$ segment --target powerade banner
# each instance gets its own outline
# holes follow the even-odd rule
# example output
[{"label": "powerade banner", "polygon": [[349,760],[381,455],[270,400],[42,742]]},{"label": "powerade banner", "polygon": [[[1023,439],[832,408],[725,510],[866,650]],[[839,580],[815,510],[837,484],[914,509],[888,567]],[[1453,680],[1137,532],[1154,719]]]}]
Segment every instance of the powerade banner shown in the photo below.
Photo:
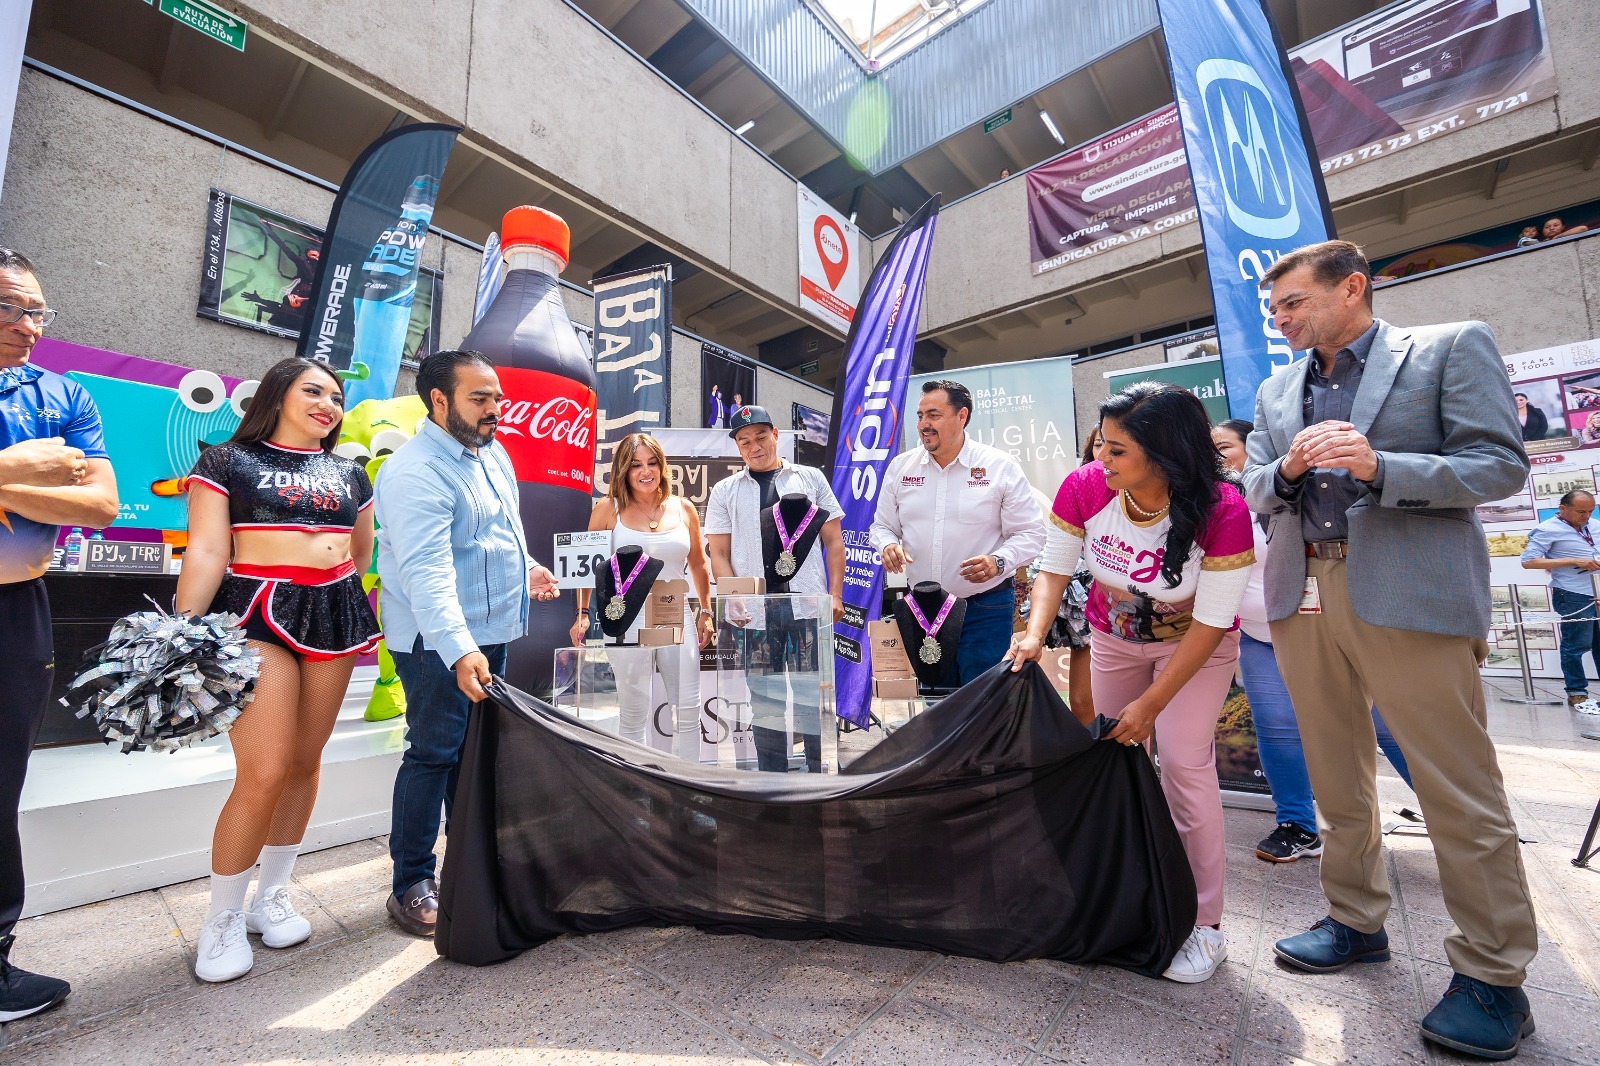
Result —
[{"label": "powerade banner", "polygon": [[1310,143],[1285,58],[1263,0],[1158,0],[1202,231],[1230,409],[1234,417],[1253,419],[1257,388],[1274,370],[1294,360],[1293,350],[1273,325],[1259,280],[1278,258],[1297,247],[1330,239],[1335,233],[1320,170],[1308,148]]},{"label": "powerade banner", "polygon": [[666,424],[670,384],[669,355],[671,340],[671,264],[592,280],[595,317],[593,340],[598,430],[596,446],[597,484],[601,468],[610,469],[614,443],[630,432],[652,429]]},{"label": "powerade banner", "polygon": [[405,333],[417,287],[418,267],[444,168],[461,126],[427,123],[402,127],[380,137],[365,149],[351,167],[334,201],[297,354],[329,363],[345,376],[347,408],[367,399],[392,397],[399,370]]},{"label": "powerade banner", "polygon": [[1108,394],[1115,394],[1139,382],[1157,381],[1175,384],[1192,392],[1201,400],[1211,421],[1217,424],[1230,418],[1227,389],[1223,379],[1224,369],[1220,359],[1214,356],[1182,361],[1171,361],[1159,364],[1104,372]]},{"label": "powerade banner", "polygon": [[885,469],[900,447],[899,423],[914,347],[925,278],[941,197],[936,193],[906,222],[870,276],[845,344],[843,383],[836,391],[832,419],[835,448],[830,484],[843,509],[842,532],[847,556],[843,581],[844,619],[835,624],[837,714],[860,727],[868,726],[871,694],[870,649],[865,636],[869,614],[875,615],[881,596],[882,566],[868,538]]}]

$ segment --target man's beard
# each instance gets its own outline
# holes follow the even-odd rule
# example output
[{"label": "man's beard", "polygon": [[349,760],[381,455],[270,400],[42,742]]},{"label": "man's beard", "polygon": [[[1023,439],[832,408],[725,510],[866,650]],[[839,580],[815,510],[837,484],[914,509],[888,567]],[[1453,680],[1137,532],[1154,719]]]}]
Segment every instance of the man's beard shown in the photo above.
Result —
[{"label": "man's beard", "polygon": [[455,439],[466,447],[475,448],[485,447],[494,442],[497,420],[491,420],[486,433],[483,429],[483,423],[474,424],[460,418],[453,402],[447,405],[446,430]]}]

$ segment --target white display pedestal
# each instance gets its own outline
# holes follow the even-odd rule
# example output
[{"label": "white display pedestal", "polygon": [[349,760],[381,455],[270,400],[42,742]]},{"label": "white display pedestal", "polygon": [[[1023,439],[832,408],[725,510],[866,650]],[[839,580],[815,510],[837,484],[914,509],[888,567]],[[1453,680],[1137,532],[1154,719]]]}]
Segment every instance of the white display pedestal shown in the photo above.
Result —
[{"label": "white display pedestal", "polygon": [[[234,762],[225,736],[170,754],[141,752],[123,755],[115,746],[82,745],[34,750],[21,802],[20,827],[28,883],[25,917],[86,904],[208,875],[212,828],[234,780]],[[362,720],[377,670],[362,666],[353,677],[331,739],[324,751],[319,793],[303,850],[309,852],[388,833],[393,784],[404,740],[404,717],[379,723]]]}]

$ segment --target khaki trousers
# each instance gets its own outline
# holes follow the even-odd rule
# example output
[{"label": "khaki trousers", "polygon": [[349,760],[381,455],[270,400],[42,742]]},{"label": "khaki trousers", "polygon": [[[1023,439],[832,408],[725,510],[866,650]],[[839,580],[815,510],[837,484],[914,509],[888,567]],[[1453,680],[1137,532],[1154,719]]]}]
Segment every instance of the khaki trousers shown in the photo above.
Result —
[{"label": "khaki trousers", "polygon": [[1320,877],[1332,918],[1367,934],[1383,927],[1392,903],[1383,857],[1376,783],[1376,739],[1370,708],[1376,702],[1408,762],[1435,851],[1445,904],[1456,926],[1444,942],[1453,970],[1494,985],[1520,985],[1537,950],[1536,925],[1515,827],[1486,724],[1486,705],[1477,663],[1486,651],[1485,641],[1375,626],[1358,618],[1348,596],[1344,560],[1308,559],[1308,575],[1318,580],[1322,614],[1296,614],[1271,624],[1274,649],[1298,719],[1324,843]]}]

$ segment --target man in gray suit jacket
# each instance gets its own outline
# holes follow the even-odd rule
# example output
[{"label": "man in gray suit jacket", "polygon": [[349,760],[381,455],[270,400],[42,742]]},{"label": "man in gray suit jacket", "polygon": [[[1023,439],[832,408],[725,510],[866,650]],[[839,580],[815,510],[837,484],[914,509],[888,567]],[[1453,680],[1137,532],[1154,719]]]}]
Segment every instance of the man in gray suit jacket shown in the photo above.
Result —
[{"label": "man in gray suit jacket", "polygon": [[1321,878],[1331,914],[1310,931],[1278,942],[1275,953],[1290,967],[1318,973],[1390,958],[1384,924],[1392,902],[1383,861],[1375,777],[1377,748],[1370,707],[1378,703],[1408,761],[1434,844],[1445,903],[1458,928],[1444,942],[1456,976],[1422,1027],[1425,1038],[1484,1057],[1508,1058],[1534,1023],[1521,985],[1537,948],[1536,927],[1511,814],[1487,728],[1480,671],[1490,624],[1489,558],[1474,506],[1520,491],[1529,471],[1506,370],[1488,326],[1475,322],[1401,329],[1372,317],[1370,268],[1356,245],[1335,240],[1301,248],[1280,259],[1265,276],[1276,326],[1295,350],[1312,353],[1265,381],[1259,390],[1244,482],[1250,508],[1268,516],[1265,595],[1273,642],[1299,723],[1324,838]]}]

